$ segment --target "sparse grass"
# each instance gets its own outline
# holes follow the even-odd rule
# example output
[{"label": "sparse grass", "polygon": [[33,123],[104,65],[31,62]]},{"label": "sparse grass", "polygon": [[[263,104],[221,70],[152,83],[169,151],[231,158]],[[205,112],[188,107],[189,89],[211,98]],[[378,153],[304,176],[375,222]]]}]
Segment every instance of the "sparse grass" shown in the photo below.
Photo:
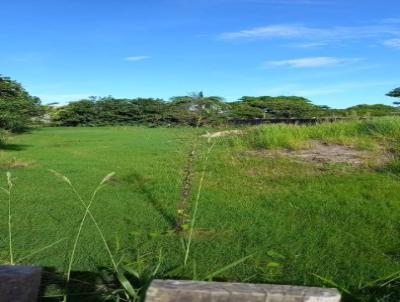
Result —
[{"label": "sparse grass", "polygon": [[[400,173],[399,164],[395,161],[380,169],[345,169],[340,165],[315,166],[311,163],[257,156],[247,156],[242,149],[296,146],[311,139],[351,142],[355,136],[374,144],[385,144],[394,152],[398,150],[395,141],[399,136],[397,119],[361,123],[351,122],[348,127],[341,123],[304,127],[271,125],[253,132],[265,136],[259,140],[250,135],[236,138],[233,144],[217,144],[210,155],[202,186],[187,265],[181,267],[186,251],[181,242],[181,236],[175,232],[176,207],[179,200],[182,172],[185,166],[188,146],[201,129],[179,128],[174,129],[130,127],[82,128],[48,128],[15,137],[12,144],[26,147],[1,151],[0,158],[0,173],[10,169],[14,179],[13,198],[19,202],[13,203],[13,252],[16,259],[61,238],[68,238],[29,258],[29,263],[56,268],[60,273],[67,270],[70,253],[84,210],[76,206],[75,196],[47,170],[52,169],[62,172],[72,181],[84,200],[90,200],[91,190],[106,173],[115,171],[116,175],[97,197],[90,209],[113,252],[134,248],[136,255],[145,255],[134,262],[136,266],[156,265],[159,251],[163,251],[163,260],[156,277],[209,279],[322,286],[334,284],[355,296],[348,296],[347,300],[373,301],[380,297],[384,301],[398,301],[399,293],[396,283],[400,266]],[[78,270],[99,273],[100,267],[109,265],[110,261],[95,225],[87,223],[80,236],[72,269],[71,279]],[[5,195],[0,213],[6,219],[0,220],[0,259],[8,259],[7,211]],[[13,168],[1,164],[9,162],[13,158],[34,162],[32,166]],[[197,188],[202,169],[201,164],[195,167],[197,177],[192,187]],[[68,301],[84,301],[83,297],[73,298]],[[192,193],[192,211],[195,197]],[[247,260],[236,264],[241,259]]]},{"label": "sparse grass", "polygon": [[254,148],[282,148],[295,150],[310,147],[310,140],[317,140],[328,143],[350,145],[354,145],[361,149],[372,149],[376,144],[383,143],[393,143],[399,141],[400,137],[400,118],[382,118],[365,121],[357,120],[330,123],[323,123],[315,125],[285,125],[281,124],[273,125],[265,125],[252,128],[244,135],[229,138],[230,142],[237,145],[242,145]]}]

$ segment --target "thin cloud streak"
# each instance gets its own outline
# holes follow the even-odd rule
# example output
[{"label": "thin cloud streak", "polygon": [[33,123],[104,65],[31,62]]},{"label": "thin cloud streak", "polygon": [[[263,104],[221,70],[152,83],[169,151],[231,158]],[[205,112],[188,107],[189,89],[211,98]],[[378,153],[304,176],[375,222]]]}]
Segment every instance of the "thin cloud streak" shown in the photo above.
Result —
[{"label": "thin cloud streak", "polygon": [[270,61],[265,64],[264,63],[264,67],[273,66],[280,66],[296,68],[307,68],[326,67],[342,65],[358,62],[364,60],[361,58],[347,58],[325,57],[307,57],[305,58],[292,59],[288,60]]},{"label": "thin cloud streak", "polygon": [[384,45],[391,47],[400,49],[400,38],[394,38],[396,39],[391,39],[384,41]]},{"label": "thin cloud streak", "polygon": [[307,43],[302,43],[294,44],[290,45],[290,46],[298,48],[306,48],[304,49],[311,48],[317,48],[325,46],[329,45],[328,44],[327,42],[305,42]]},{"label": "thin cloud streak", "polygon": [[150,58],[150,56],[128,56],[130,57],[125,57],[124,60],[127,61],[140,61],[145,60]]},{"label": "thin cloud streak", "polygon": [[220,38],[229,40],[240,39],[264,39],[268,38],[293,39],[302,39],[310,41],[337,41],[353,39],[362,39],[386,36],[395,36],[400,35],[400,26],[397,24],[383,24],[364,26],[338,26],[327,28],[312,27],[299,24],[300,25],[286,24],[276,24],[261,27],[257,27],[233,32],[226,32],[219,35]]},{"label": "thin cloud streak", "polygon": [[329,95],[333,95],[337,93],[344,93],[353,91],[357,89],[363,89],[366,87],[379,87],[396,84],[396,81],[366,81],[364,82],[346,82],[338,83],[316,87],[312,87],[301,84],[295,83],[288,84],[268,89],[263,89],[259,90],[259,95],[272,95],[276,96],[281,95],[301,95],[307,97],[324,96]]}]

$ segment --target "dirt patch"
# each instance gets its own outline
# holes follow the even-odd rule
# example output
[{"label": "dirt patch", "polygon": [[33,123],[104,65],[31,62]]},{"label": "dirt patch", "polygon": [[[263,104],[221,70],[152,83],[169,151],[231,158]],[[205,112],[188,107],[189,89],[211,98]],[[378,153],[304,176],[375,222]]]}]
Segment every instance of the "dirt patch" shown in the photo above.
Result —
[{"label": "dirt patch", "polygon": [[369,151],[362,151],[356,150],[350,146],[336,145],[332,145],[317,143],[311,149],[305,150],[300,150],[292,152],[289,152],[289,154],[300,159],[313,162],[324,163],[331,163],[335,164],[340,163],[345,163],[355,165],[361,165],[372,156]]},{"label": "dirt patch", "polygon": [[[311,142],[311,147],[307,149],[295,150],[270,150],[262,151],[262,155],[275,156],[285,156],[304,161],[323,164],[347,164],[355,166],[368,165],[381,165],[391,160],[391,154],[384,152],[384,150],[369,151],[365,150],[358,150],[351,146],[332,144],[328,144],[320,142]],[[255,151],[259,153],[261,151]]]},{"label": "dirt patch", "polygon": [[26,161],[21,159],[13,158],[8,162],[7,161],[6,166],[9,168],[26,168],[31,166],[35,164],[33,161]]},{"label": "dirt patch", "polygon": [[228,130],[224,131],[221,131],[217,132],[209,133],[202,135],[202,137],[209,138],[214,138],[221,137],[225,136],[234,135],[242,134],[242,131],[238,130]]}]

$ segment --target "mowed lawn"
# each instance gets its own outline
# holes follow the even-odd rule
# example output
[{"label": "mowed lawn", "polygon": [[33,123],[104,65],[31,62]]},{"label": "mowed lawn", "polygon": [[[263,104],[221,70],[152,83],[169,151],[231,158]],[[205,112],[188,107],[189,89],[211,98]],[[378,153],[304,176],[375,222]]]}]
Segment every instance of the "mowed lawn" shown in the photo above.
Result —
[{"label": "mowed lawn", "polygon": [[[8,147],[0,152],[1,184],[6,187],[5,171],[10,171],[14,178],[12,199],[14,230],[14,241],[17,259],[60,239],[65,240],[22,262],[57,268],[61,272],[65,270],[74,237],[83,214],[83,209],[68,186],[47,169],[53,169],[67,176],[87,199],[92,191],[105,175],[113,171],[117,174],[106,188],[99,193],[93,205],[93,212],[114,250],[146,265],[152,265],[162,249],[162,264],[159,277],[201,278],[248,255],[252,255],[248,260],[218,274],[215,279],[271,283],[337,286],[355,292],[375,280],[400,272],[400,176],[380,169],[350,168],[332,165],[322,169],[312,164],[280,158],[250,155],[221,141],[211,154],[202,193],[188,268],[180,269],[184,253],[181,240],[172,230],[181,188],[182,176],[190,144],[196,136],[205,130],[182,128],[106,127],[101,128],[45,128],[14,137]],[[107,255],[91,221],[87,220],[78,248],[73,271],[96,271],[98,267],[110,265]],[[0,238],[2,262],[7,262],[7,196],[3,194],[0,201]]]}]

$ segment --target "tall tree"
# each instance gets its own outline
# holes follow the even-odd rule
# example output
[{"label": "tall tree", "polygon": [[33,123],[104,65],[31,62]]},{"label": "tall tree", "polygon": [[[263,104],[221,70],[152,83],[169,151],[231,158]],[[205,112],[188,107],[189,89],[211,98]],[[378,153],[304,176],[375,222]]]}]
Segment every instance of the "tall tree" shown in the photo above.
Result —
[{"label": "tall tree", "polygon": [[23,88],[21,84],[9,78],[0,75],[0,128],[13,131],[20,131],[26,128],[31,124],[32,118],[39,116],[42,112],[42,108],[40,105],[40,98],[32,96]]},{"label": "tall tree", "polygon": [[201,125],[205,123],[210,123],[215,122],[221,117],[224,110],[227,106],[222,97],[214,96],[204,96],[203,92],[195,92],[185,96],[177,96],[171,98],[171,107],[181,112],[186,112],[185,116],[187,120],[190,124],[195,125]]}]

